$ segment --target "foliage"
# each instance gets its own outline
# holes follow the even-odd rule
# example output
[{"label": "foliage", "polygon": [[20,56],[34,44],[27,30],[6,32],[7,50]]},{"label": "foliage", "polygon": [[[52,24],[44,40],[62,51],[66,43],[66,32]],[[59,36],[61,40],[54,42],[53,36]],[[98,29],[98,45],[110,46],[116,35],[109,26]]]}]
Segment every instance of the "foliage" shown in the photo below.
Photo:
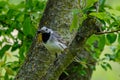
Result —
[{"label": "foliage", "polygon": [[[81,14],[85,16],[85,18],[84,19],[89,16],[96,17],[102,24],[99,29],[100,29],[96,34],[90,37],[87,41],[85,45],[85,49],[89,52],[89,55],[90,53],[92,58],[96,60],[99,65],[101,65],[102,68],[106,70],[109,68],[110,69],[112,69],[111,65],[107,62],[109,61],[113,61],[118,62],[120,63],[120,48],[119,50],[120,44],[119,45],[120,41],[120,32],[119,34],[120,28],[120,17],[119,13],[120,13],[119,9],[117,7],[117,10],[113,8],[111,7],[113,6],[108,6],[105,2],[107,1],[105,0],[86,0],[88,1],[85,8],[84,7],[80,13],[80,10],[79,10],[72,11],[74,12],[72,13],[79,12],[78,14],[74,14],[73,17],[73,21],[71,25],[70,30],[74,29],[75,27],[76,29],[77,24],[81,25],[80,21],[78,20],[80,19],[76,19],[77,15]],[[104,58],[100,59],[99,58],[100,55],[104,49],[105,45],[112,46],[114,43],[118,43],[116,47],[114,48],[112,53],[106,53]],[[93,4],[97,1],[99,1],[99,12],[96,12],[97,10],[95,5]],[[82,66],[84,67],[86,65],[86,66],[88,65],[87,61],[88,63],[87,58],[84,63],[86,63],[86,64]],[[79,71],[80,67],[76,70],[76,72]],[[77,62],[79,62],[78,60]],[[84,70],[85,72],[85,69]]]},{"label": "foliage", "polygon": [[[29,48],[36,31],[38,27],[40,18],[43,12],[43,10],[45,6],[46,1],[45,0],[39,1],[41,0],[25,0],[27,1],[20,0],[19,3],[13,3],[8,0],[0,0],[0,71],[0,80],[2,79],[5,80],[9,80],[13,79],[14,76],[18,70],[22,62],[24,61],[25,57],[26,54]],[[9,56],[7,55],[13,56],[17,58],[17,60],[12,61],[14,62],[9,62]],[[17,49],[18,53],[14,55],[10,54],[16,51]],[[9,51],[11,52],[8,52]]]},{"label": "foliage", "polygon": [[[100,12],[97,13],[93,12],[89,14],[92,16],[94,16],[98,18],[103,24],[103,26],[101,28],[102,31],[101,31],[103,35],[100,36],[105,36],[105,38],[101,38],[105,40],[105,43],[101,43],[101,41],[98,42],[105,45],[113,46],[111,45],[116,42],[116,43],[120,43],[119,42],[119,37],[116,36],[119,36],[119,32],[120,28],[119,25],[120,27],[119,21],[120,23],[120,18],[119,20],[120,15],[119,15],[116,13],[119,12],[120,12],[119,10],[116,10],[110,7],[106,6],[105,5],[105,0],[100,0]],[[114,54],[118,54],[119,52],[119,47],[120,45],[118,44],[117,44],[118,46],[115,46],[117,47],[113,50]],[[116,55],[118,56],[114,59],[118,59],[116,58],[119,57],[119,55]],[[109,55],[109,58],[113,57],[115,56],[111,56],[111,57]],[[112,12],[114,11],[117,11],[117,12]]]},{"label": "foliage", "polygon": [[[25,56],[31,44],[31,43],[39,24],[39,21],[43,12],[45,6],[46,0],[25,0],[27,1],[22,0],[18,3],[11,3],[10,1],[6,0],[0,0],[0,79],[7,80],[12,80],[25,58]],[[100,31],[89,38],[85,45],[85,49],[89,52],[92,58],[97,61],[98,65],[99,63],[103,69],[107,70],[108,68],[111,69],[112,69],[109,63],[104,60],[119,62],[120,64],[120,48],[119,50],[120,44],[120,35],[119,31],[120,25],[120,10],[119,8],[115,9],[114,9],[110,6],[106,5],[105,2],[107,0],[99,0],[99,4],[99,12],[96,13],[96,8],[94,5],[95,2],[98,1],[98,0],[87,0],[87,3],[86,3],[84,8],[78,9],[73,10],[73,19],[72,23],[70,27],[70,31],[75,30],[77,30],[81,25],[83,20],[84,20],[89,16],[96,17],[102,24],[101,28],[100,26]],[[71,72],[78,73],[83,76],[84,75],[86,74],[85,70],[88,66],[87,62],[88,62],[86,58],[82,58],[84,59],[79,59],[81,60],[76,62],[80,64],[81,65],[72,68]],[[100,59],[99,58],[99,57],[101,53],[104,49],[105,45],[107,45],[111,46],[114,42],[119,43],[113,48],[112,49],[112,54],[106,53],[104,58]],[[8,58],[12,55],[18,59],[16,60],[12,61],[14,62],[7,61],[9,60]],[[10,53],[16,52],[14,51],[18,51],[18,53],[14,55]],[[70,76],[69,73],[65,72],[68,75],[66,76]],[[90,66],[94,69],[95,66]],[[82,15],[82,19],[81,17]]]}]

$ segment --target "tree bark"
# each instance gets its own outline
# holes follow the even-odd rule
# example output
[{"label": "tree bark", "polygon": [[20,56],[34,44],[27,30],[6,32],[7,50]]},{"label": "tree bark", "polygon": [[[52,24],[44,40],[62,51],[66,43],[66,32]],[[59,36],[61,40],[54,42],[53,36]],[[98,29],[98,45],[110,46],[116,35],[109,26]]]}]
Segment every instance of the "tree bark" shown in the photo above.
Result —
[{"label": "tree bark", "polygon": [[[53,57],[55,56],[54,54],[50,54],[46,49],[41,43],[38,43],[37,38],[37,33],[35,38],[36,39],[34,39],[30,49],[28,53],[27,58],[25,62],[21,67],[21,68],[15,78],[15,80],[57,80],[61,74],[68,66],[73,61],[75,56],[80,53],[83,48],[84,45],[86,41],[90,36],[96,32],[96,28],[99,26],[96,20],[96,18],[91,18],[89,17],[85,20],[84,20],[82,25],[78,30],[76,35],[76,32],[70,32],[69,30],[72,20],[73,16],[72,15],[72,10],[80,8],[80,5],[79,0],[48,0],[46,8],[43,14],[43,16],[40,22],[39,28],[43,26],[47,26],[47,27],[51,28],[59,33],[64,39],[64,40],[69,42],[70,44],[65,52],[63,52],[63,54],[57,58],[57,60]],[[88,79],[85,80],[89,80],[89,77]],[[82,80],[81,78],[80,80]]]}]

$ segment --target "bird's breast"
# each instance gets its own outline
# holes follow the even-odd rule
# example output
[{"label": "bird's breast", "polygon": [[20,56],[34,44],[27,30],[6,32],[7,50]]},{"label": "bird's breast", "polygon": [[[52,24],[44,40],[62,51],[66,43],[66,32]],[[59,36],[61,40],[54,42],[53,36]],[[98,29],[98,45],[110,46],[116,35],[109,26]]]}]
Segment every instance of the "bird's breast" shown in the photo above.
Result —
[{"label": "bird's breast", "polygon": [[46,48],[47,48],[50,53],[61,53],[59,52],[63,51],[62,46],[61,48],[57,42],[51,42],[49,41],[45,44],[44,44]]}]

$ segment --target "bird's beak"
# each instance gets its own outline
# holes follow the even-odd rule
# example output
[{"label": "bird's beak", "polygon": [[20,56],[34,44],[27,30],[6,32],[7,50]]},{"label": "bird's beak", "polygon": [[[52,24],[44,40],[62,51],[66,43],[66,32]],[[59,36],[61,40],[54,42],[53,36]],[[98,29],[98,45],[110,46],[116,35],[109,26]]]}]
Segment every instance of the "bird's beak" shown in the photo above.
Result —
[{"label": "bird's beak", "polygon": [[41,33],[41,30],[39,30],[38,29],[37,34]]}]

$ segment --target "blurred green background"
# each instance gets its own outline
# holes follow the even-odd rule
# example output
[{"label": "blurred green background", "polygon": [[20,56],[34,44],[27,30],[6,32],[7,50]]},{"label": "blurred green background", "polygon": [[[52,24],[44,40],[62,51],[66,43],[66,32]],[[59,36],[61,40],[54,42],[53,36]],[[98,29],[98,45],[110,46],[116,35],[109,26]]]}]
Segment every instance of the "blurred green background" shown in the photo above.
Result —
[{"label": "blurred green background", "polygon": [[[120,64],[116,62],[110,61],[108,62],[111,64],[112,70],[108,69],[106,72],[99,64],[96,65],[96,69],[93,73],[92,78],[91,80],[120,80]],[[104,50],[101,55],[100,58],[103,58],[104,56],[104,54],[108,53],[112,53],[110,46],[105,46]]]},{"label": "blurred green background", "polygon": [[[23,42],[25,43],[22,44],[22,48],[18,46],[17,47],[16,49],[18,50],[16,50],[11,52],[10,49],[7,51],[5,51],[5,53],[2,59],[0,59],[0,65],[1,65],[3,66],[0,66],[0,80],[8,80],[8,75],[10,75],[11,79],[12,80],[12,79],[16,73],[17,69],[21,64],[17,64],[20,63],[24,60],[25,54],[27,51],[31,43],[28,43],[33,41],[31,40],[30,39],[34,37],[35,32],[34,31],[37,30],[38,24],[46,3],[46,0],[37,0],[33,0],[33,4],[35,5],[33,7],[30,3],[26,6],[25,3],[19,5],[18,8],[20,7],[21,11],[22,9],[22,8],[26,7],[25,10],[27,12],[21,12],[23,15],[21,16],[20,14],[20,17],[18,21],[21,21],[17,23],[21,23],[24,24],[24,19],[27,18],[29,19],[30,16],[30,20],[33,27],[34,25],[34,30],[33,32],[29,34],[29,32],[28,30],[28,34],[26,34],[22,35],[22,38],[20,38],[21,42],[23,38]],[[96,64],[96,70],[94,70],[92,77],[92,79],[90,80],[120,80],[120,64],[118,62],[108,61],[106,59],[106,62],[110,63],[112,68],[112,70],[108,69],[107,70],[107,71],[103,69],[99,63]],[[111,7],[116,11],[110,11],[112,12],[119,16],[120,16],[120,12],[119,12],[115,10],[120,10],[120,0],[106,0],[106,5]],[[100,56],[101,59],[105,57],[104,54],[111,54],[114,52],[111,50],[119,44],[117,41],[113,44],[108,46],[107,44],[104,49],[104,50]],[[1,1],[7,1],[12,4],[15,4],[9,6],[14,10],[14,5],[17,5],[18,4],[23,1],[26,1],[24,0],[0,0]],[[15,30],[15,31],[13,30],[14,35],[12,36],[17,36],[14,34],[16,34],[19,32]],[[17,48],[20,48],[22,50],[21,53],[23,53],[21,56],[20,53],[21,52],[17,49]],[[37,1],[41,1],[40,5],[39,3],[38,5],[37,2]],[[2,38],[0,35],[0,41],[2,41],[3,36]],[[31,10],[31,13],[29,8],[30,6],[32,11],[33,9],[33,13]],[[15,71],[14,71],[10,69],[13,69],[16,68]],[[41,7],[40,10],[40,12],[38,6]],[[25,18],[21,17],[23,16],[24,14]],[[36,3],[34,3],[34,1],[36,1]],[[4,10],[3,13],[0,14],[4,14]],[[4,63],[6,65],[3,65]],[[5,78],[2,77],[6,76],[5,77]],[[1,49],[1,44],[0,47]],[[27,0],[29,1],[31,0]],[[18,15],[17,17],[19,17]],[[12,22],[14,22],[13,20]],[[21,36],[21,34],[19,35]],[[12,41],[11,39],[10,41]],[[4,45],[3,43],[2,45]],[[16,24],[15,25],[16,27]],[[24,34],[24,31],[23,32]],[[3,75],[4,74],[6,75]]]},{"label": "blurred green background", "polygon": [[[109,70],[109,68],[106,72],[100,65],[97,64],[96,66],[96,70],[93,72],[92,79],[90,80],[120,80],[120,64],[116,62],[110,61],[108,62],[111,64],[112,70]],[[120,9],[120,0],[106,0],[106,4],[110,6],[115,9],[115,10]],[[112,54],[112,49],[110,48],[117,46],[117,44],[120,44],[116,42],[117,43],[112,44],[114,45],[109,46],[105,46],[104,50],[101,55],[100,58],[103,58],[104,56],[104,54],[108,53]],[[120,15],[120,13],[118,13],[116,12],[117,15]]]}]

